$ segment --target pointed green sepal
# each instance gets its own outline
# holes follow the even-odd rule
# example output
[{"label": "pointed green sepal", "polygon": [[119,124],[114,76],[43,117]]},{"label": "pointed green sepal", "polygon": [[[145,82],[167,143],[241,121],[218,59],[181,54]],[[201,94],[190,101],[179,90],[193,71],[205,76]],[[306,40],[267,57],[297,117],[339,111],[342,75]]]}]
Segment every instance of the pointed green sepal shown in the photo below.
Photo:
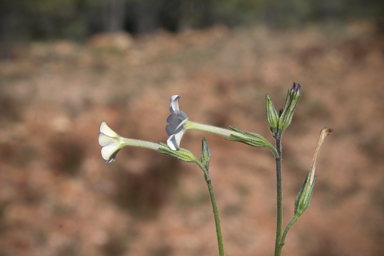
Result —
[{"label": "pointed green sepal", "polygon": [[267,148],[273,147],[264,137],[258,134],[254,133],[246,132],[231,126],[230,125],[230,129],[231,129],[243,135],[244,136],[242,136],[231,134],[229,138],[226,138],[227,140],[240,142],[256,147],[269,147]]},{"label": "pointed green sepal", "polygon": [[272,134],[273,135],[275,135],[277,131],[278,126],[279,116],[277,112],[271,99],[267,93],[266,96],[266,115],[268,123],[269,123]]},{"label": "pointed green sepal", "polygon": [[311,171],[309,171],[305,180],[296,198],[295,203],[295,207],[294,211],[295,217],[297,214],[297,217],[301,216],[308,207],[310,203],[313,191],[314,186],[316,181],[316,177],[315,176],[311,184]]},{"label": "pointed green sepal", "polygon": [[284,107],[282,111],[280,113],[278,125],[278,129],[281,133],[282,132],[289,126],[292,121],[293,115],[298,102],[301,96],[300,89],[301,88],[300,84],[296,83],[295,82],[290,90],[288,90],[288,91]]},{"label": "pointed green sepal", "polygon": [[201,158],[201,162],[205,167],[207,171],[209,168],[210,157],[210,153],[207,142],[205,136],[202,141],[202,149]]},{"label": "pointed green sepal", "polygon": [[160,147],[158,151],[159,153],[167,155],[172,156],[179,159],[183,161],[190,162],[196,162],[197,160],[195,156],[189,151],[185,149],[181,148],[177,150],[171,150],[166,143],[159,142],[160,145],[164,147]]}]

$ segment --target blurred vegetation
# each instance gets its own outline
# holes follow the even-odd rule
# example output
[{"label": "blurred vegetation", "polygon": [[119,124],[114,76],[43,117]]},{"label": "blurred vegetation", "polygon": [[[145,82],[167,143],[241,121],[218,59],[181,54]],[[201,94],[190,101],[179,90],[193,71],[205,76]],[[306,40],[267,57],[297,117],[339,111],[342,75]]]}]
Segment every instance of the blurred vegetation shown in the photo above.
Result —
[{"label": "blurred vegetation", "polygon": [[285,1],[269,0],[152,0],[36,0],[32,1],[26,0],[0,0],[0,40],[2,44],[16,41],[45,40],[63,38],[81,40],[92,34],[103,31],[110,31],[125,30],[133,34],[142,33],[150,33],[160,28],[175,32],[191,28],[204,28],[220,23],[230,27],[251,25],[257,23],[263,23],[272,27],[291,27],[307,22],[342,21],[359,18],[367,18],[379,20],[384,16],[384,2],[380,0],[342,0],[338,1],[326,0],[322,1],[310,0],[289,0]]}]

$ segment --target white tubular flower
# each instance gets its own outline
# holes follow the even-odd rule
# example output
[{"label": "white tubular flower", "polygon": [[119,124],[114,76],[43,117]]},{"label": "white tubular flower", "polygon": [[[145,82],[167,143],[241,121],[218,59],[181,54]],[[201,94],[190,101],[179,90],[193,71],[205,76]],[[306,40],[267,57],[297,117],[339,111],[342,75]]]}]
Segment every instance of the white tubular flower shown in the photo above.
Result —
[{"label": "white tubular flower", "polygon": [[99,143],[102,147],[101,152],[101,154],[106,163],[110,163],[114,161],[115,161],[116,155],[123,146],[124,148],[124,144],[122,144],[120,140],[120,136],[115,132],[104,122],[103,122],[100,127],[99,137],[98,139]]},{"label": "white tubular flower", "polygon": [[180,143],[183,136],[186,130],[185,123],[188,119],[187,115],[183,112],[179,110],[179,100],[180,96],[178,95],[174,95],[171,97],[170,104],[170,110],[171,114],[172,115],[168,116],[167,121],[168,125],[166,127],[166,131],[169,136],[168,140],[167,141],[167,145],[173,150],[178,150],[180,147]]},{"label": "white tubular flower", "polygon": [[213,126],[190,121],[185,113],[179,110],[179,95],[172,95],[170,102],[170,109],[171,115],[167,119],[168,125],[166,125],[166,131],[169,136],[167,143],[168,147],[172,150],[175,151],[180,149],[180,143],[182,138],[184,134],[187,130],[193,130],[206,132],[214,134],[225,137],[228,140],[239,141],[253,146],[260,147],[267,147],[271,149],[274,148],[267,140],[260,135],[251,133],[244,132],[238,129],[231,127],[231,130]]},{"label": "white tubular flower", "polygon": [[159,151],[160,148],[165,149],[165,147],[160,145],[161,144],[141,140],[133,139],[122,137],[115,132],[104,122],[100,126],[99,138],[98,139],[99,143],[102,147],[101,152],[102,156],[106,163],[110,163],[115,161],[116,155],[120,150],[122,148],[126,146],[140,147],[149,149]]}]

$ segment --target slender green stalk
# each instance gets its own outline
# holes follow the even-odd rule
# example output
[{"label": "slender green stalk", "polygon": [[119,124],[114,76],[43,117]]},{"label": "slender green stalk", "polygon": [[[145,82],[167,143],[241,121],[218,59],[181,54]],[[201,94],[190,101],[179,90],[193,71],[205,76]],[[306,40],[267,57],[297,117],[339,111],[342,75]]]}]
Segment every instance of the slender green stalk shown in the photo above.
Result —
[{"label": "slender green stalk", "polygon": [[275,137],[277,155],[275,155],[276,169],[276,173],[277,195],[277,219],[276,230],[275,251],[275,256],[280,256],[283,245],[281,242],[282,240],[282,236],[283,214],[283,208],[282,187],[282,174],[281,170],[282,154],[282,149],[281,140],[282,134],[278,133]]},{"label": "slender green stalk", "polygon": [[216,202],[212,183],[208,170],[199,160],[195,161],[203,171],[204,172],[204,176],[207,184],[211,200],[214,216],[216,228],[217,238],[218,242],[219,254],[220,256],[224,256],[224,250],[222,237],[221,228],[218,211]]},{"label": "slender green stalk", "polygon": [[299,218],[301,216],[297,215],[294,215],[294,216],[291,220],[287,225],[285,229],[280,242],[281,246],[281,248],[282,248],[285,242],[285,239],[290,229],[296,222]]}]

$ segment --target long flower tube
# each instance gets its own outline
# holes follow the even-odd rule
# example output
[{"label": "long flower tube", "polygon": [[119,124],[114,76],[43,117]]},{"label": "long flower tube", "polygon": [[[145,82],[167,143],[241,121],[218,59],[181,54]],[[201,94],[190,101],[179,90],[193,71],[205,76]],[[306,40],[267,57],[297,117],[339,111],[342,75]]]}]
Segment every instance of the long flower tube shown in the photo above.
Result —
[{"label": "long flower tube", "polygon": [[106,163],[110,163],[114,161],[118,152],[124,147],[127,146],[140,147],[149,149],[154,150],[161,154],[166,154],[187,162],[195,162],[196,159],[190,151],[181,148],[177,151],[169,149],[168,145],[160,142],[158,143],[122,137],[115,132],[104,122],[100,126],[99,138],[98,139],[99,143],[102,147],[101,154]]},{"label": "long flower tube", "polygon": [[167,145],[173,150],[178,150],[180,147],[181,140],[184,134],[188,130],[192,130],[201,131],[214,134],[225,137],[226,139],[245,143],[253,146],[262,147],[269,147],[275,155],[274,147],[264,138],[260,135],[252,133],[242,132],[241,130],[231,127],[231,130],[210,125],[203,124],[196,122],[191,121],[184,112],[179,109],[179,103],[180,95],[172,95],[170,102],[170,109],[171,115],[167,119],[168,124],[166,127],[166,131],[169,136],[167,141]]},{"label": "long flower tube", "polygon": [[140,147],[150,149],[157,151],[161,148],[165,148],[165,147],[157,143],[146,141],[127,138],[123,137],[119,135],[115,132],[104,122],[100,126],[99,138],[98,139],[99,143],[102,147],[101,154],[106,163],[110,163],[115,161],[116,155],[123,147],[128,146]]}]

